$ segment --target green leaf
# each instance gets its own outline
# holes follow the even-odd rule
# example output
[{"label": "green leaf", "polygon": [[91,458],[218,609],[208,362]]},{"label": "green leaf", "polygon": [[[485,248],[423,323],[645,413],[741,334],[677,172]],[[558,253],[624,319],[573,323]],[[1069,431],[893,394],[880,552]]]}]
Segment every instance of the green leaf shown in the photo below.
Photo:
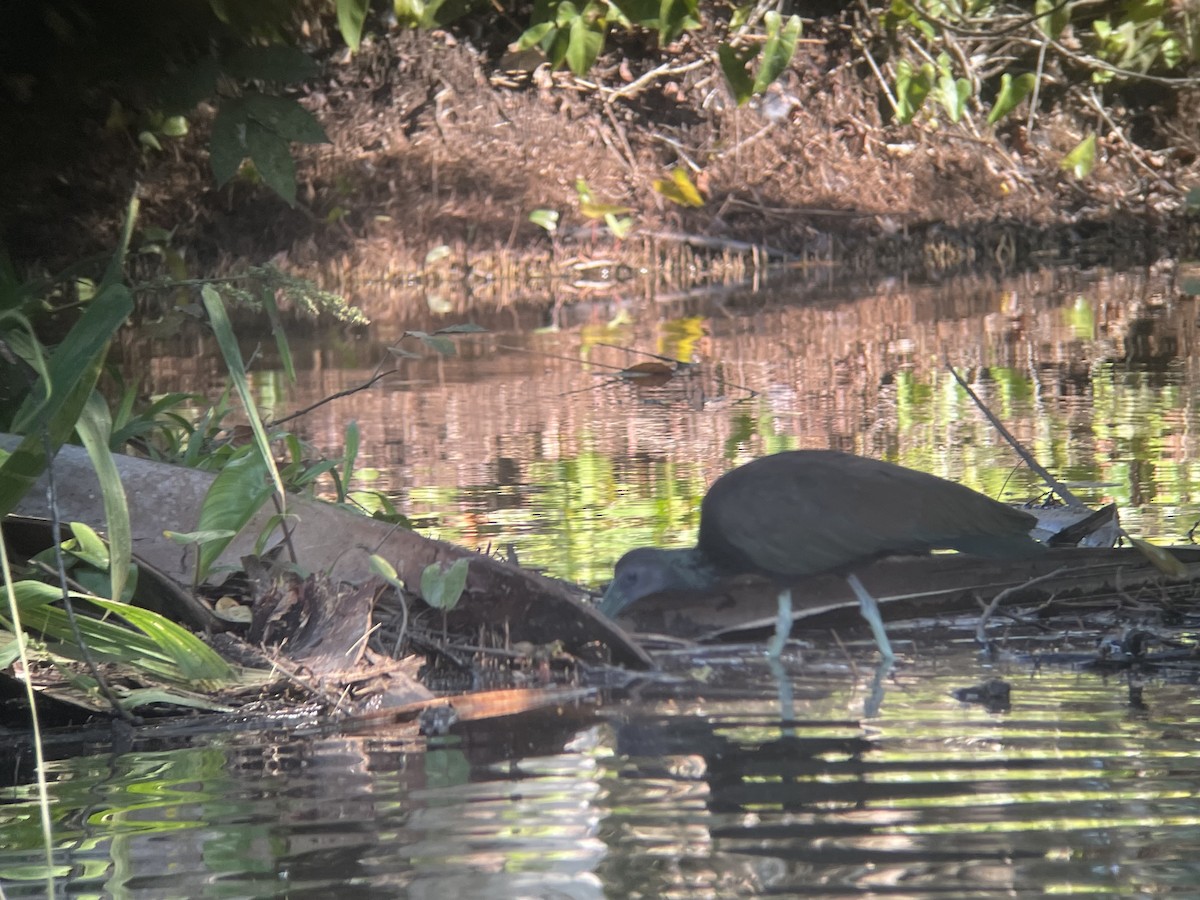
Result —
[{"label": "green leaf", "polygon": [[260,294],[263,308],[271,325],[272,334],[275,340],[276,347],[286,379],[292,384],[296,382],[294,363],[286,333],[281,319],[273,290],[265,289]]},{"label": "green leaf", "polygon": [[1022,74],[1015,79],[1008,73],[1004,73],[1001,77],[1001,87],[994,105],[986,120],[989,125],[993,125],[1008,114],[1019,105],[1024,98],[1030,93],[1036,82],[1036,76],[1031,73]]},{"label": "green leaf", "polygon": [[400,590],[404,590],[404,583],[400,578],[396,570],[389,561],[376,554],[371,554],[369,558],[369,569],[376,575],[388,583]]},{"label": "green leaf", "polygon": [[88,597],[89,601],[101,608],[120,616],[152,639],[159,648],[189,681],[225,681],[234,677],[231,668],[213,649],[182,627],[157,613],[128,604],[96,597]]},{"label": "green leaf", "polygon": [[[110,446],[112,426],[107,406],[99,394],[93,390],[75,427],[86,449],[100,485],[110,549],[99,542],[106,558],[111,556],[111,562],[106,561],[111,584],[110,597],[116,600],[123,599],[126,579],[132,563],[132,534],[126,495]],[[84,545],[76,525],[87,528],[76,522],[72,527],[77,539]]]},{"label": "green leaf", "polygon": [[189,122],[184,116],[178,115],[166,118],[163,123],[160,129],[161,133],[166,136],[176,138],[184,136],[189,132]]},{"label": "green leaf", "polygon": [[926,63],[914,70],[909,60],[901,59],[896,66],[896,95],[897,103],[896,118],[902,124],[910,123],[922,107],[933,86],[933,81],[936,71],[932,63]]},{"label": "green leaf", "polygon": [[204,544],[213,541],[230,539],[237,535],[237,531],[226,529],[197,531],[184,533],[167,530],[163,532],[164,537],[177,544],[184,546]]},{"label": "green leaf", "polygon": [[542,44],[552,33],[558,31],[553,21],[545,21],[534,25],[524,31],[516,42],[518,51],[526,51]]},{"label": "green leaf", "polygon": [[718,47],[718,58],[722,72],[737,104],[744,105],[753,95],[754,81],[748,73],[746,68],[749,61],[755,54],[753,50],[737,49],[731,45],[722,43]]},{"label": "green leaf", "polygon": [[[246,115],[287,141],[311,144],[330,143],[326,133],[313,115],[292,98],[260,93],[249,93],[243,97]],[[251,140],[247,134],[247,145]]]},{"label": "green leaf", "polygon": [[294,207],[296,198],[295,165],[290,153],[288,142],[276,133],[252,118],[246,122],[245,133],[248,154],[265,183],[289,205]]},{"label": "green leaf", "polygon": [[551,234],[557,231],[559,218],[559,211],[548,209],[535,209],[528,216],[529,221]]},{"label": "green leaf", "polygon": [[235,390],[239,396],[253,433],[259,454],[275,488],[281,513],[286,513],[286,496],[283,484],[273,459],[268,438],[254,402],[238,344],[220,296],[211,285],[205,285],[201,292],[204,305]]},{"label": "green leaf", "polygon": [[158,93],[160,103],[163,109],[168,115],[189,113],[201,102],[215,95],[220,74],[220,64],[214,56],[208,56],[203,58],[166,80]]},{"label": "green leaf", "polygon": [[[94,658],[133,665],[159,676],[179,681],[198,680],[217,683],[232,678],[233,672],[225,661],[194,635],[158,614],[132,605],[70,591],[71,600],[85,601],[125,619],[133,628],[108,619],[99,620],[88,616],[76,616],[76,623]],[[12,585],[25,627],[59,643],[51,648],[57,654],[78,658],[81,654],[75,641],[74,632],[65,611],[54,604],[61,599],[62,593],[58,586],[23,580]]]},{"label": "green leaf", "polygon": [[687,207],[703,207],[704,199],[690,178],[686,169],[681,166],[671,171],[671,180],[655,179],[652,183],[652,188],[671,202]]},{"label": "green leaf", "polygon": [[623,240],[631,231],[634,223],[632,218],[626,217],[620,217],[609,213],[604,216],[606,224],[612,234],[619,240]]},{"label": "green leaf", "polygon": [[225,465],[215,478],[203,500],[197,530],[191,534],[222,533],[230,536],[207,540],[199,547],[195,583],[199,584],[206,578],[216,560],[233,539],[250,521],[271,495],[272,491],[266,465],[255,445],[245,448]]},{"label": "green leaf", "polygon": [[1057,40],[1070,21],[1072,3],[1064,3],[1059,0],[1036,0],[1034,7],[1034,13],[1038,16],[1037,27],[1048,37],[1053,40]]},{"label": "green leaf", "polygon": [[248,153],[245,136],[247,117],[247,112],[244,104],[240,98],[222,101],[213,123],[210,141],[210,162],[218,188],[222,187],[235,176]]},{"label": "green leaf", "polygon": [[1084,179],[1093,169],[1096,161],[1097,143],[1096,136],[1093,134],[1088,136],[1067,153],[1060,164],[1063,169],[1072,173],[1076,179]]},{"label": "green leaf", "polygon": [[26,434],[24,440],[0,465],[0,518],[10,513],[44,470],[47,462],[47,448],[53,454],[72,433],[100,375],[111,338],[126,320],[133,309],[132,297],[123,284],[110,284],[103,288],[60,344],[46,366],[46,374],[35,386],[33,397],[41,398],[22,412],[18,430]]},{"label": "green leaf", "polygon": [[353,52],[357,52],[359,48],[363,26],[369,6],[369,0],[337,0],[337,16],[339,29],[345,42]]},{"label": "green leaf", "polygon": [[223,68],[230,76],[240,79],[282,83],[298,82],[319,75],[320,67],[314,59],[298,48],[284,44],[244,46],[225,59]]},{"label": "green leaf", "polygon": [[456,354],[456,349],[453,341],[447,338],[434,335],[422,334],[419,338],[424,344],[444,356],[451,357]]},{"label": "green leaf", "polygon": [[958,123],[964,115],[967,101],[971,93],[971,83],[964,78],[955,79],[950,73],[944,73],[938,77],[937,98],[953,123]]},{"label": "green leaf", "polygon": [[420,581],[421,594],[427,604],[434,608],[449,612],[457,605],[465,588],[469,566],[469,558],[463,557],[455,561],[447,570],[443,571],[439,563],[432,563],[423,570]]},{"label": "green leaf", "polygon": [[98,569],[107,570],[109,566],[109,553],[108,548],[93,528],[81,522],[72,522],[70,525],[75,544],[70,553]]},{"label": "green leaf", "polygon": [[454,334],[477,333],[487,333],[488,329],[473,323],[457,323],[438,328],[433,334]]},{"label": "green leaf", "polygon": [[596,59],[603,50],[606,26],[588,20],[580,15],[571,22],[569,32],[569,42],[566,52],[565,59],[570,70],[577,76],[583,76],[590,70]]},{"label": "green leaf", "polygon": [[764,18],[767,34],[767,40],[763,48],[759,69],[753,83],[753,93],[760,94],[782,74],[793,58],[801,31],[801,18],[796,15],[791,16],[784,26],[778,12],[773,10],[766,13]]}]

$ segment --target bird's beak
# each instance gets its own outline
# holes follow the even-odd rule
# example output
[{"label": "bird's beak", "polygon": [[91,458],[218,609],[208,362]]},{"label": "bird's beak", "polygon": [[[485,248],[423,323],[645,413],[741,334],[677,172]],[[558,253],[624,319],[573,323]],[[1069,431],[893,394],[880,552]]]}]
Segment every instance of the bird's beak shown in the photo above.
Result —
[{"label": "bird's beak", "polygon": [[610,583],[598,607],[599,611],[606,616],[613,618],[626,606],[628,605],[628,601],[622,593],[617,587],[615,581]]}]

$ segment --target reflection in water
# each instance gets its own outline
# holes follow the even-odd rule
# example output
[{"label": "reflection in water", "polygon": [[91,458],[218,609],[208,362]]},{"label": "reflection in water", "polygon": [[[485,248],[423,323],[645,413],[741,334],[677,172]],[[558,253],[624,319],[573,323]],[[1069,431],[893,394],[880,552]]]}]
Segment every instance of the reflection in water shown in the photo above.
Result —
[{"label": "reflection in water", "polygon": [[[397,373],[373,388],[320,407],[293,425],[327,455],[341,455],[345,423],[355,419],[364,433],[360,465],[376,470],[356,486],[390,492],[410,518],[427,532],[473,547],[513,548],[521,561],[563,578],[598,586],[624,550],[636,545],[685,546],[694,535],[697,502],[713,479],[736,464],[781,449],[833,447],[889,460],[956,480],[996,497],[1024,500],[1042,491],[942,368],[944,355],[954,361],[1015,434],[1086,502],[1118,502],[1131,533],[1180,542],[1200,513],[1199,353],[1191,301],[1165,301],[1161,286],[1129,276],[1087,280],[1077,273],[1038,273],[1002,284],[961,280],[934,287],[886,286],[871,297],[777,285],[772,293],[630,305],[624,311],[630,324],[605,327],[623,303],[593,304],[554,334],[511,329],[507,315],[481,316],[493,333],[456,338],[460,353],[452,358],[399,359]],[[357,339],[338,333],[294,341],[300,384],[288,386],[269,356],[259,356],[255,385],[269,414],[280,416],[365,381],[407,325],[380,321]],[[195,336],[123,348],[129,368],[147,374],[148,390],[216,390],[221,372],[214,349]],[[655,388],[613,381],[612,370],[647,360],[619,346],[695,362],[689,373]],[[246,345],[267,352],[269,339]]]},{"label": "reflection in water", "polygon": [[[1200,715],[1193,685],[1025,667],[985,668],[971,652],[923,641],[919,657],[901,667],[877,716],[866,716],[872,668],[810,652],[787,661],[790,701],[756,650],[716,648],[672,662],[674,671],[604,705],[452,726],[450,736],[421,744],[391,733],[349,737],[221,733],[190,747],[89,748],[51,765],[57,862],[72,893],[132,897],[724,897],[754,895],[953,897],[1194,894],[1200,879]],[[1087,502],[1118,501],[1133,533],[1179,541],[1200,512],[1200,422],[1195,411],[1200,381],[1194,311],[1143,280],[1046,273],[1000,285],[959,282],[918,290],[894,283],[870,298],[788,293],[630,305],[632,324],[605,328],[621,303],[566,309],[556,334],[518,328],[459,341],[458,357],[400,361],[394,378],[307,415],[302,433],[331,456],[340,454],[345,423],[357,419],[364,433],[363,459],[380,477],[358,485],[394,492],[405,512],[439,536],[477,547],[513,545],[522,562],[595,585],[606,578],[616,557],[633,545],[685,546],[694,538],[698,500],[715,477],[736,463],[790,446],[848,449],[953,478],[999,498],[1038,492],[940,366],[947,353],[1018,437]],[[379,322],[360,340],[339,333],[292,345],[302,384],[292,388],[260,357],[254,385],[276,417],[364,381],[406,325]],[[0,809],[0,881],[6,898],[39,897],[40,836],[33,789],[14,766]],[[129,370],[149,373],[144,389],[213,391],[219,380],[215,349],[197,336],[124,349]],[[620,344],[696,362],[695,376],[649,389],[602,381],[639,358],[603,345]],[[1012,685],[1007,713],[959,704],[950,692],[1000,674]]]},{"label": "reflection in water", "polygon": [[[870,674],[814,652],[790,661],[796,718],[780,721],[774,680],[759,651],[717,650],[606,705],[454,726],[453,735],[421,744],[387,734],[316,739],[223,734],[196,747],[77,757],[52,764],[58,864],[72,893],[138,897],[291,897],[362,896],[431,898],[562,897],[724,897],[756,895],[1030,896],[1069,892],[1126,896],[1192,890],[1200,880],[1200,810],[1193,799],[1200,774],[1200,721],[1192,685],[1141,684],[1142,705],[1132,706],[1127,682],[1074,672],[985,669],[970,652],[939,647],[929,657],[900,669],[878,719],[860,719]],[[41,896],[42,885],[21,879],[21,866],[37,866],[40,851],[32,787],[6,789],[0,815],[0,875],[7,898]],[[1012,684],[1012,711],[999,715],[955,702],[951,690],[997,674]]]}]

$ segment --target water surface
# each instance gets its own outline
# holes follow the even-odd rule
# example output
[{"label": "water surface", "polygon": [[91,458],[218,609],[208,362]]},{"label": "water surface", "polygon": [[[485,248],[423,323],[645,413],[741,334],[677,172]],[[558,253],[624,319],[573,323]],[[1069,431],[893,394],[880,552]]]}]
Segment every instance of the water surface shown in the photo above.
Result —
[{"label": "water surface", "polygon": [[[872,651],[862,645],[792,648],[781,680],[753,646],[663,658],[667,675],[588,702],[528,715],[455,725],[447,736],[425,739],[404,728],[349,735],[278,730],[218,733],[185,745],[133,737],[122,744],[50,744],[56,861],[72,897],[588,897],[889,896],[896,897],[1195,896],[1200,879],[1200,733],[1195,684],[1167,673],[1108,675],[1033,662],[1013,644],[999,660],[983,658],[970,643],[917,633],[899,636],[900,666],[871,713]],[[428,533],[472,547],[515,553],[523,563],[591,586],[603,583],[620,553],[638,543],[685,546],[694,538],[699,497],[722,471],[763,454],[792,447],[849,449],[954,478],[1001,499],[1029,498],[1041,491],[944,370],[948,357],[1020,439],[1088,503],[1118,502],[1128,530],[1165,543],[1183,541],[1200,515],[1196,315],[1193,303],[1149,276],[1042,272],[1004,283],[888,284],[865,296],[809,283],[664,301],[615,299],[474,313],[490,333],[457,339],[457,356],[397,360],[395,375],[290,424],[321,452],[340,456],[346,422],[356,419],[364,436],[357,487],[384,491]],[[267,336],[244,332],[259,398],[275,418],[366,381],[394,343],[420,351],[402,332],[465,319],[428,317],[293,339],[300,384],[285,383]],[[0,876],[6,897],[40,897],[45,885],[26,879],[42,859],[27,757],[14,762],[0,817]],[[147,391],[214,391],[221,381],[214,347],[199,333],[122,348],[129,371],[145,373]],[[613,373],[645,358],[634,350],[693,363],[687,374],[658,387],[634,386]],[[1011,708],[995,712],[956,701],[950,692],[998,675],[1012,686]]]}]

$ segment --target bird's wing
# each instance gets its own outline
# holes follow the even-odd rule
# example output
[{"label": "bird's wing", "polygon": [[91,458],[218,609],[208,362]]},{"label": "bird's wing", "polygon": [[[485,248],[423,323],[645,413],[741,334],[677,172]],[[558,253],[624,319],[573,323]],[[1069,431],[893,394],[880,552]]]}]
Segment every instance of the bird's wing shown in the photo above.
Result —
[{"label": "bird's wing", "polygon": [[1028,516],[954,482],[869,459],[842,453],[780,454],[730,472],[714,484],[703,504],[700,543],[705,555],[726,570],[797,576],[832,570],[890,553],[920,552],[935,548],[967,548],[979,553],[990,536],[1005,538],[1021,535],[1032,524]]}]

